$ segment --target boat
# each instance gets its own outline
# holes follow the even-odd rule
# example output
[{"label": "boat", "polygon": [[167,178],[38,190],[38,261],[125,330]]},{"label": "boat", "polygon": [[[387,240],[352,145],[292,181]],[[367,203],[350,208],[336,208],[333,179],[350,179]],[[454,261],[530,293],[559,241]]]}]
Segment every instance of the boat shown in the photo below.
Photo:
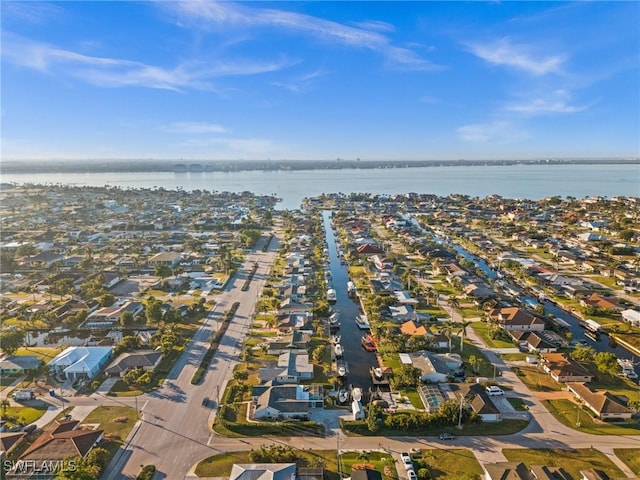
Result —
[{"label": "boat", "polygon": [[354,282],[350,281],[348,281],[347,284],[347,293],[349,297],[354,297],[356,293],[356,288]]},{"label": "boat", "polygon": [[376,368],[373,368],[373,372],[376,379],[382,379],[384,378],[384,374],[382,368],[378,367],[374,367]]},{"label": "boat", "polygon": [[330,289],[327,289],[326,296],[328,302],[335,302],[337,301],[337,297],[336,290],[332,288],[328,288]]},{"label": "boat", "polygon": [[352,396],[353,400],[357,402],[361,401],[362,397],[362,392],[361,388],[357,387],[356,387],[352,389]]},{"label": "boat", "polygon": [[580,325],[589,331],[593,332],[594,333],[601,333],[602,329],[602,325],[595,321],[590,319],[587,319],[582,322],[581,323]]},{"label": "boat", "polygon": [[333,326],[339,325],[339,312],[335,312],[329,316],[329,324]]},{"label": "boat", "polygon": [[638,375],[635,371],[634,364],[630,359],[618,359],[618,362],[622,369],[621,374],[627,378],[632,379],[638,379]]},{"label": "boat", "polygon": [[334,352],[337,358],[341,358],[344,352],[344,350],[341,344],[337,343],[334,348]]},{"label": "boat", "polygon": [[377,343],[376,339],[369,334],[365,335],[361,338],[361,343],[363,347],[366,351],[374,352],[377,351]]},{"label": "boat", "polygon": [[552,321],[561,327],[566,329],[570,329],[571,327],[571,325],[569,323],[562,319],[558,317],[554,317]]},{"label": "boat", "polygon": [[360,314],[355,317],[355,321],[358,326],[361,330],[366,330],[370,328],[370,324],[366,315],[367,314]]},{"label": "boat", "polygon": [[338,376],[343,377],[346,375],[346,367],[343,365],[339,365],[337,369],[337,372]]},{"label": "boat", "polygon": [[331,341],[334,344],[339,344],[341,340],[341,336],[339,335],[333,335]]},{"label": "boat", "polygon": [[345,389],[341,389],[338,394],[338,399],[340,403],[346,403],[348,399],[348,393]]}]

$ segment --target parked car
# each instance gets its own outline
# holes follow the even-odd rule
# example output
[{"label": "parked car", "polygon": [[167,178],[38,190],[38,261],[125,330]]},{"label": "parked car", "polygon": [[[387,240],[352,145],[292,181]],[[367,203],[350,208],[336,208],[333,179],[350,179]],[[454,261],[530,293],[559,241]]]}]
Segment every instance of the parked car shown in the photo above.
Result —
[{"label": "parked car", "polygon": [[499,387],[495,385],[491,385],[486,387],[486,391],[489,396],[497,396],[504,395],[504,391]]},{"label": "parked car", "polygon": [[35,424],[30,424],[26,426],[25,426],[23,430],[26,433],[30,433],[34,432],[37,428],[37,425]]},{"label": "parked car", "polygon": [[455,439],[455,436],[453,434],[446,432],[439,434],[439,439],[442,440],[451,440]]},{"label": "parked car", "polygon": [[209,397],[204,397],[202,401],[202,405],[206,407],[207,405],[208,407],[209,401]]},{"label": "parked car", "polygon": [[401,459],[406,470],[413,470],[414,468],[413,463],[411,459],[410,454],[406,452],[402,452],[400,455]]},{"label": "parked car", "polygon": [[412,470],[408,470],[407,472],[409,480],[417,480],[417,475],[414,470],[410,469]]}]

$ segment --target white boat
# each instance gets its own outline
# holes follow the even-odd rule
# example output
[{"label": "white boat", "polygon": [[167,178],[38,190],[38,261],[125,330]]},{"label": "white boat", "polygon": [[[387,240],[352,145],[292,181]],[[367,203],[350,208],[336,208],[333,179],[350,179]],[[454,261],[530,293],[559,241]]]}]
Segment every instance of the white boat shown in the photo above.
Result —
[{"label": "white boat", "polygon": [[330,325],[338,325],[339,321],[339,312],[335,312],[329,317],[329,321]]},{"label": "white boat", "polygon": [[365,330],[370,328],[370,324],[366,315],[367,314],[360,314],[355,317],[355,321],[358,326],[361,330]]},{"label": "white boat", "polygon": [[334,350],[335,355],[339,358],[342,357],[342,356],[344,352],[342,345],[338,343],[338,344],[335,345]]},{"label": "white boat", "polygon": [[348,398],[348,393],[345,389],[341,389],[338,394],[338,399],[340,403],[344,403],[347,402]]},{"label": "white boat", "polygon": [[329,288],[326,293],[327,301],[330,302],[336,302],[337,298],[336,290],[332,288]]},{"label": "white boat", "polygon": [[341,340],[341,336],[339,335],[336,335],[332,336],[332,343],[337,344],[339,344]]},{"label": "white boat", "polygon": [[639,375],[635,372],[634,363],[629,359],[618,359],[618,364],[621,366],[622,370],[621,374],[627,378],[632,379],[637,379]]},{"label": "white boat", "polygon": [[346,374],[346,369],[344,365],[339,365],[337,371],[338,376],[344,377]]},{"label": "white boat", "polygon": [[374,375],[376,378],[377,379],[382,379],[384,378],[384,374],[381,368],[380,367],[376,367],[375,369],[374,367]]},{"label": "white boat", "polygon": [[355,296],[356,292],[356,288],[354,282],[350,281],[348,281],[347,284],[347,292],[348,296],[352,297]]},{"label": "white boat", "polygon": [[358,402],[361,401],[362,397],[362,391],[359,387],[355,387],[352,391],[352,396],[353,400]]}]

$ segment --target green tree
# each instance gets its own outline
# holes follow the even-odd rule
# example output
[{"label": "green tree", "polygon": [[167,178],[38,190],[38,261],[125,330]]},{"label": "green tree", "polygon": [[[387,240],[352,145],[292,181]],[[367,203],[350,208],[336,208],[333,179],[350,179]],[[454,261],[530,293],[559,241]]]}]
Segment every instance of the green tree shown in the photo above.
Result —
[{"label": "green tree", "polygon": [[23,330],[19,329],[9,329],[0,331],[0,347],[7,355],[11,355],[15,353],[20,347],[24,345],[25,339],[25,334]]},{"label": "green tree", "polygon": [[594,361],[598,371],[612,375],[616,375],[619,369],[616,355],[611,352],[598,352],[594,357]]},{"label": "green tree", "polygon": [[145,313],[146,319],[148,323],[158,323],[162,318],[163,313],[162,310],[162,301],[158,300],[151,296],[147,299],[145,307]]},{"label": "green tree", "polygon": [[130,311],[126,311],[124,312],[123,312],[119,319],[119,322],[121,326],[126,327],[131,326],[133,323],[134,318],[132,313]]},{"label": "green tree", "polygon": [[55,478],[55,480],[94,480],[100,477],[100,467],[91,463],[87,459],[80,457],[74,457],[76,458],[66,460],[69,461],[74,460],[74,468],[67,468],[60,472]]},{"label": "green tree", "polygon": [[162,278],[166,278],[171,276],[172,272],[171,268],[165,265],[157,264],[154,268],[154,274]]},{"label": "green tree", "polygon": [[584,346],[578,345],[571,354],[571,357],[575,360],[584,362],[588,362],[593,361],[595,354],[595,349],[589,346]]}]

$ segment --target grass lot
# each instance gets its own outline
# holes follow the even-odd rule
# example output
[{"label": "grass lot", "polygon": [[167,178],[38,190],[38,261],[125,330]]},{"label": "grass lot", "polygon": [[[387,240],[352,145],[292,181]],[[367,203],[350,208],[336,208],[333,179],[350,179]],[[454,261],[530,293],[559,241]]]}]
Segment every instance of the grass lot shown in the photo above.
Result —
[{"label": "grass lot", "polygon": [[47,410],[47,406],[41,408],[27,407],[8,407],[6,410],[6,414],[3,413],[1,418],[4,420],[8,420],[9,425],[14,425],[17,423],[21,423],[25,425],[31,424],[43,416]]},{"label": "grass lot", "polygon": [[474,322],[470,325],[476,333],[481,337],[483,341],[488,347],[495,348],[514,348],[515,346],[512,342],[508,342],[500,339],[492,339],[489,335],[489,333],[492,328],[490,324],[486,322]]},{"label": "grass lot", "polygon": [[383,366],[398,370],[401,368],[401,364],[399,355],[396,351],[392,353],[388,353],[380,354],[382,361]]},{"label": "grass lot", "polygon": [[324,426],[311,421],[299,421],[295,420],[279,422],[262,422],[256,423],[247,421],[247,402],[242,404],[224,405],[221,408],[213,426],[214,431],[222,435],[232,437],[241,437],[248,436],[253,437],[269,435],[276,436],[316,436],[324,434]]},{"label": "grass lot", "polygon": [[[201,477],[216,477],[229,478],[233,463],[252,463],[250,459],[248,451],[221,454],[210,457],[200,462],[196,468],[195,473]],[[298,467],[314,467],[320,463],[324,465],[324,480],[339,480],[338,470],[335,450],[324,450],[320,451],[304,450],[296,451]]]},{"label": "grass lot", "polygon": [[589,275],[588,277],[589,279],[606,286],[614,290],[622,290],[621,286],[616,284],[615,278],[599,275]]},{"label": "grass lot", "polygon": [[522,366],[518,367],[514,367],[513,370],[516,374],[531,391],[561,391],[564,385],[556,382],[546,373],[540,368],[533,366],[529,367]]},{"label": "grass lot", "polygon": [[524,353],[518,353],[502,354],[500,355],[502,359],[508,362],[521,361],[525,361],[527,356],[531,355],[529,354],[522,352]]},{"label": "grass lot", "polygon": [[123,380],[118,380],[112,387],[109,393],[111,395],[121,397],[142,395],[144,392],[140,390],[135,386],[126,384]]},{"label": "grass lot", "polygon": [[[524,420],[514,420],[508,419],[501,422],[482,423],[473,425],[464,425],[462,431],[452,427],[434,427],[430,429],[423,429],[419,431],[393,430],[385,429],[383,426],[377,433],[372,433],[368,429],[365,421],[345,421],[341,420],[341,426],[346,435],[351,436],[426,436],[430,435],[434,436],[438,435],[444,431],[454,431],[456,436],[493,435],[506,435],[513,434],[518,432],[527,426],[528,421]],[[398,412],[393,415],[410,415],[413,413],[407,412]]]},{"label": "grass lot", "polygon": [[640,476],[640,449],[614,449],[614,454],[624,462],[635,474]]},{"label": "grass lot", "polygon": [[398,477],[394,459],[390,454],[379,452],[346,452],[341,455],[342,467],[344,472],[348,475],[352,470],[353,466],[363,465],[368,468],[372,468],[382,473],[384,478],[389,479],[397,479]]},{"label": "grass lot", "polygon": [[574,478],[581,478],[580,471],[592,468],[604,471],[611,478],[620,478],[625,476],[604,454],[597,450],[593,449],[561,450],[563,449],[503,449],[502,452],[509,461],[518,462],[522,462],[529,467],[533,465],[543,465],[557,467],[561,467]]},{"label": "grass lot", "polygon": [[[558,421],[569,427],[585,433],[600,435],[640,435],[640,424],[637,422],[609,424],[594,418],[591,412],[584,407],[579,410],[577,404],[569,400],[554,400],[553,402],[545,400],[543,403],[547,409],[551,412]],[[580,423],[579,428],[577,425],[578,419]]]},{"label": "grass lot", "polygon": [[461,478],[473,478],[478,479],[482,478],[483,471],[472,451],[465,449],[430,449],[428,450],[423,450],[417,455],[412,455],[416,471],[422,468],[428,468],[430,478],[434,480],[453,480]]},{"label": "grass lot", "polygon": [[135,409],[130,407],[103,406],[95,409],[87,416],[83,422],[85,424],[100,424],[100,428],[104,430],[105,437],[115,437],[124,441],[137,420],[137,414]]},{"label": "grass lot", "polygon": [[528,410],[528,407],[525,402],[524,402],[519,398],[507,398],[507,401],[513,406],[515,410],[521,411],[525,411]]},{"label": "grass lot", "polygon": [[15,355],[25,356],[29,355],[36,356],[41,359],[45,363],[47,363],[64,350],[66,347],[61,346],[57,347],[21,347],[16,351]]}]

